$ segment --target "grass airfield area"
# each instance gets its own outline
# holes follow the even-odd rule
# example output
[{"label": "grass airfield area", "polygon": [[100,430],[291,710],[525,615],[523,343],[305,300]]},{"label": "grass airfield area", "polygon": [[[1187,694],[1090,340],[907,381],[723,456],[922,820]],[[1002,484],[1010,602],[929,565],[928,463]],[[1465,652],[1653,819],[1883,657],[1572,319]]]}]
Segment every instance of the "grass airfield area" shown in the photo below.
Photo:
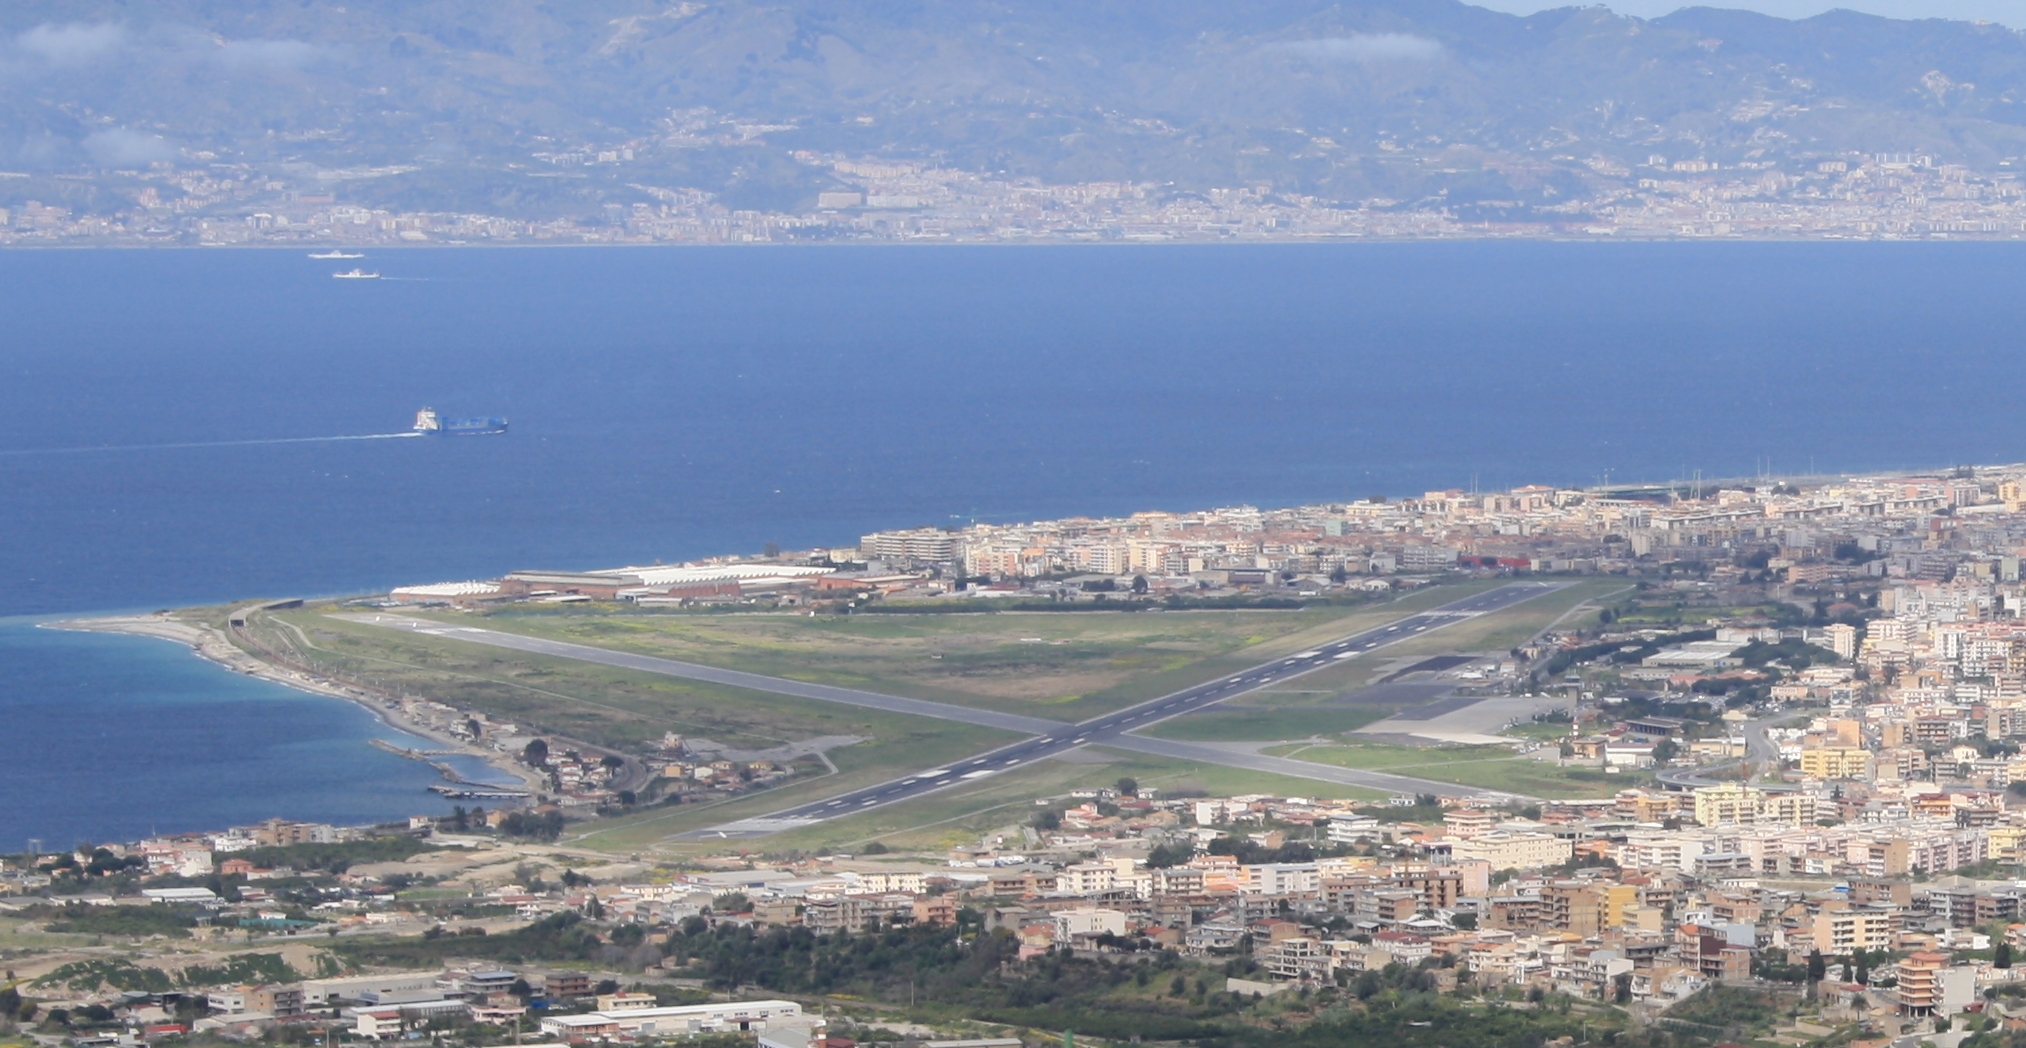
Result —
[{"label": "grass airfield area", "polygon": [[1362,788],[1112,750],[1092,749],[1086,762],[1046,761],[930,795],[755,840],[668,842],[667,836],[781,808],[788,791],[781,791],[768,803],[756,797],[718,808],[666,809],[599,822],[567,842],[573,846],[612,852],[633,852],[652,847],[654,853],[678,857],[720,853],[730,850],[773,853],[795,850],[814,853],[851,852],[875,840],[900,853],[931,852],[977,841],[982,834],[1005,831],[1012,842],[1035,808],[1037,799],[1063,797],[1076,790],[1112,785],[1124,776],[1135,779],[1142,787],[1225,796],[1248,793],[1382,801],[1387,794]]},{"label": "grass airfield area", "polygon": [[1359,629],[1495,586],[1490,581],[1433,587],[1388,600],[1296,610],[1206,610],[863,614],[830,617],[783,613],[728,614],[632,611],[612,606],[519,606],[474,616],[446,612],[435,617],[486,628],[799,680],[1071,722],[1141,702]]},{"label": "grass airfield area", "polygon": [[1337,744],[1294,744],[1265,748],[1262,753],[1343,767],[1395,773],[1532,796],[1551,798],[1600,797],[1644,783],[1649,777],[1635,774],[1608,774],[1591,767],[1559,767],[1552,747],[1528,755],[1503,746],[1448,746],[1428,748],[1352,740]]},{"label": "grass airfield area", "polygon": [[[453,622],[797,679],[1062,720],[1087,718],[1503,584],[1500,579],[1429,587],[1371,604],[1310,609],[809,616],[805,615],[642,612],[573,606],[434,616]],[[344,621],[313,607],[260,615],[255,624],[263,642],[282,646],[318,670],[397,694],[422,696],[599,745],[640,753],[671,732],[752,751],[823,736],[862,736],[869,740],[828,750],[831,768],[810,757],[797,764],[806,777],[757,793],[643,811],[572,827],[583,847],[636,851],[681,833],[771,812],[989,749],[1016,736],[991,729],[675,678]],[[1621,589],[1623,583],[1587,582],[1355,659],[1215,710],[1166,723],[1152,733],[1179,739],[1270,742],[1342,735],[1391,711],[1331,704],[1418,653],[1501,649],[1528,638],[1595,595]],[[765,847],[842,846],[887,835],[973,835],[1013,802],[1133,777],[1154,786],[1164,779],[1210,790],[1356,797],[1377,795],[1349,787],[1131,754],[1108,753],[1108,763],[1050,762],[955,790],[767,839]],[[1297,757],[1337,764],[1334,754],[1310,750]],[[1446,781],[1478,781],[1416,771]]]},{"label": "grass airfield area", "polygon": [[417,695],[606,747],[637,752],[659,742],[666,732],[701,737],[739,749],[760,750],[823,736],[863,735],[872,741],[831,751],[840,771],[887,768],[949,759],[1013,741],[1013,733],[934,719],[675,678],[570,659],[462,643],[443,638],[369,626],[306,610],[278,614],[282,627],[266,626],[267,641],[284,642],[318,669],[400,694]]}]

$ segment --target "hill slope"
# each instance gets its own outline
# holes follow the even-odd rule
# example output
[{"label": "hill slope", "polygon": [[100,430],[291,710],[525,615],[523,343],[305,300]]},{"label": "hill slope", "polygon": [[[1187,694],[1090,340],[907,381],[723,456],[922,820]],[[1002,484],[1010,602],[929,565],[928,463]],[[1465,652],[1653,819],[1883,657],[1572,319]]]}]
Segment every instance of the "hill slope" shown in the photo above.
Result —
[{"label": "hill slope", "polygon": [[[1029,0],[731,0],[713,4],[651,0],[350,0],[341,6],[292,0],[29,1],[0,12],[0,165],[25,173],[98,173],[161,162],[244,161],[338,185],[364,204],[530,214],[592,214],[605,203],[642,199],[628,184],[701,187],[737,206],[797,210],[835,180],[793,153],[924,159],[976,172],[1057,182],[1144,180],[1190,189],[1255,184],[1342,201],[1439,196],[1448,201],[1558,199],[1649,158],[1807,160],[1850,152],[1915,151],[1984,169],[2026,151],[2026,36],[2003,27],[1937,20],[1906,22],[1842,12],[1796,22],[1704,7],[1648,22],[1581,7],[1518,18],[1448,0]],[[70,188],[72,205],[91,206],[93,189]]]}]

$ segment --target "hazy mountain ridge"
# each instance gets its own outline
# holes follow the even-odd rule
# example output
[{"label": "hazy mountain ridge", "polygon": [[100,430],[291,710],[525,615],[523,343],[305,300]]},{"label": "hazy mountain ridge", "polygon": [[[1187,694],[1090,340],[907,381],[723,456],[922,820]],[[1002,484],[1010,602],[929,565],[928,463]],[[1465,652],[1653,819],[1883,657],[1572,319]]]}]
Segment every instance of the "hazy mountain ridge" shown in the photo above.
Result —
[{"label": "hazy mountain ridge", "polygon": [[[640,195],[630,184],[701,187],[755,207],[803,208],[835,180],[791,151],[928,159],[960,168],[1061,182],[1139,180],[1192,189],[1261,183],[1326,198],[1558,199],[1644,163],[1650,157],[1806,162],[1844,152],[1917,151],[1982,168],[2026,152],[2026,36],[1999,26],[1937,21],[1904,22],[1842,12],[1797,22],[1705,7],[1649,22],[1576,7],[1520,18],[1445,0],[1086,3],[896,0],[657,3],[649,0],[360,2],[329,6],[284,0],[132,2],[17,3],[0,15],[0,166],[31,174],[93,174],[163,162],[252,161],[308,179],[319,169],[414,168],[325,184],[360,202],[529,214],[580,213]],[[624,148],[633,158],[600,165],[597,154]],[[81,184],[64,189],[73,204],[94,198]]]}]

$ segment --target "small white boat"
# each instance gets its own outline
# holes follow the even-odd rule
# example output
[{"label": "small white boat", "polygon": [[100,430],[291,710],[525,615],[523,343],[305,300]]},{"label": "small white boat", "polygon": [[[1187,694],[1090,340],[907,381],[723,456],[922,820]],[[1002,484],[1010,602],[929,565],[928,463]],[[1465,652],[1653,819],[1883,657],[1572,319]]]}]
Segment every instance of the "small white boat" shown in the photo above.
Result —
[{"label": "small white boat", "polygon": [[347,253],[338,249],[334,249],[327,251],[309,254],[308,258],[316,260],[346,260],[363,258],[364,254],[356,253]]},{"label": "small white boat", "polygon": [[349,280],[365,280],[380,279],[380,275],[377,271],[369,272],[356,268],[349,271],[334,273],[334,279]]}]

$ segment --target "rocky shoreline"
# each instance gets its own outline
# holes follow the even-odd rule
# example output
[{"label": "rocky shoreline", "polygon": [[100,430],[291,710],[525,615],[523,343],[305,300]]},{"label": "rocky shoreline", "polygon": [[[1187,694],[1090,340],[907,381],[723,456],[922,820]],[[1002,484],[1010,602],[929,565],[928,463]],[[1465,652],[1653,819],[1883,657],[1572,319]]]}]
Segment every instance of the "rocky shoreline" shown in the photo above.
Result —
[{"label": "rocky shoreline", "polygon": [[110,616],[56,621],[42,624],[44,628],[81,632],[112,633],[167,640],[189,646],[195,655],[231,671],[253,676],[322,697],[342,699],[364,707],[392,728],[429,740],[435,746],[478,759],[536,794],[549,790],[548,780],[507,755],[438,731],[407,716],[401,709],[377,702],[355,688],[328,679],[271,664],[236,646],[221,630],[159,612],[145,615]]}]

